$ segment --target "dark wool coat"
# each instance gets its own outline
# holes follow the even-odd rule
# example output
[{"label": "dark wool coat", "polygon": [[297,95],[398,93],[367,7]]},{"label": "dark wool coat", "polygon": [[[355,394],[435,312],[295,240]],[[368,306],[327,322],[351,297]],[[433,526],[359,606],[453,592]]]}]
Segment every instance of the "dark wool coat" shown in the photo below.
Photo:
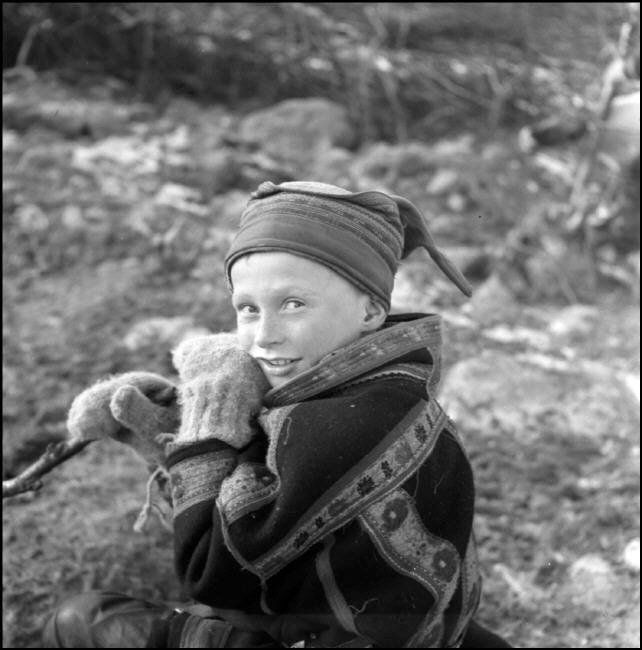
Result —
[{"label": "dark wool coat", "polygon": [[169,457],[175,512],[175,546],[177,571],[187,591],[198,601],[216,608],[241,610],[278,642],[289,645],[305,640],[307,646],[328,647],[457,647],[479,603],[480,584],[473,533],[474,488],[471,468],[453,424],[433,396],[440,376],[440,318],[435,315],[405,315],[388,318],[385,327],[325,357],[319,364],[266,395],[258,439],[241,453],[216,439],[187,447]]}]

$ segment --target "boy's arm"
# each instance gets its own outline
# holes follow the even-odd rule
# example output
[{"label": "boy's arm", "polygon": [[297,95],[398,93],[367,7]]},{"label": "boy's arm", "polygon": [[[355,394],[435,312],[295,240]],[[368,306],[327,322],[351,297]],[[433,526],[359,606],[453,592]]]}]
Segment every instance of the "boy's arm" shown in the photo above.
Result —
[{"label": "boy's arm", "polygon": [[269,386],[260,368],[250,356],[236,345],[233,337],[225,334],[188,339],[174,351],[173,360],[181,378],[178,397],[181,410],[181,423],[177,435],[167,447],[167,465],[170,472],[174,512],[175,560],[179,577],[196,599],[206,603],[237,608],[252,600],[257,586],[257,579],[243,570],[226,548],[215,502],[223,479],[231,473],[237,465],[240,452],[250,447],[258,431],[255,419],[261,405],[263,395]]},{"label": "boy's arm", "polygon": [[[424,400],[388,383],[377,389],[286,407],[261,421],[271,441],[265,465],[265,450],[259,450],[252,460],[249,446],[236,460],[233,475],[217,479],[218,509],[212,493],[207,501],[189,506],[176,517],[176,559],[183,584],[196,599],[217,606],[238,606],[259,600],[259,576],[263,576],[264,606],[287,617],[288,625],[304,620],[310,629],[342,637],[363,637],[382,647],[401,647],[413,636],[424,638],[439,629],[451,640],[463,629],[476,605],[476,573],[471,532],[474,493],[470,468],[463,452],[445,426],[447,419],[430,410]],[[214,475],[217,460],[223,462],[223,448],[213,449],[208,474]],[[301,637],[284,629],[278,636],[292,643]],[[426,419],[426,413],[435,424],[433,428]]]}]

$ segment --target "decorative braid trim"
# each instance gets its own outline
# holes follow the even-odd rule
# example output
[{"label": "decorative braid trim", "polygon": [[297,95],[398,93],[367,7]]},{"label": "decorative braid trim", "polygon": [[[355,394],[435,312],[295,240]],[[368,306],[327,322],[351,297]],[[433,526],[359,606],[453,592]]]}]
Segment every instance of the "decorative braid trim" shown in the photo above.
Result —
[{"label": "decorative braid trim", "polygon": [[280,480],[261,463],[243,463],[237,467],[232,474],[223,480],[217,502],[218,507],[228,526],[249,512],[258,509],[263,505],[273,500],[280,489]]},{"label": "decorative braid trim", "polygon": [[474,535],[471,534],[464,559],[461,574],[462,596],[462,610],[456,625],[451,634],[447,647],[460,647],[463,639],[464,634],[478,607],[481,594],[481,575],[479,569],[476,546]]},{"label": "decorative braid trim", "polygon": [[265,579],[269,578],[323,537],[349,522],[365,507],[376,501],[389,491],[399,486],[412,475],[431,453],[447,416],[436,401],[430,400],[415,407],[389,435],[352,470],[339,482],[310,507],[288,534],[268,552],[253,561],[248,563],[255,574]]},{"label": "decorative braid trim", "polygon": [[461,570],[461,559],[455,547],[449,542],[428,531],[421,519],[412,498],[402,489],[397,489],[367,508],[359,519],[383,558],[394,570],[419,582],[434,597],[434,603],[425,617],[419,629],[404,646],[425,648],[442,647],[443,615],[456,590]]},{"label": "decorative braid trim", "polygon": [[405,377],[424,382],[428,380],[432,372],[432,367],[426,364],[412,363],[403,364],[399,363],[386,366],[380,370],[373,371],[348,382],[343,386],[341,386],[341,390],[354,386],[384,378],[391,377]]},{"label": "decorative braid trim", "polygon": [[215,500],[218,495],[222,481],[235,467],[237,460],[237,454],[235,450],[220,450],[186,458],[178,462],[171,467],[170,472],[174,518],[189,508],[203,501]]},{"label": "decorative braid trim", "polygon": [[430,350],[435,364],[433,375],[438,380],[439,370],[439,352],[441,348],[440,316],[433,314],[412,323],[398,323],[364,337],[328,355],[317,364],[281,386],[268,391],[264,398],[265,405],[269,407],[279,406],[299,402],[359,377],[397,359],[404,354],[426,346]]}]

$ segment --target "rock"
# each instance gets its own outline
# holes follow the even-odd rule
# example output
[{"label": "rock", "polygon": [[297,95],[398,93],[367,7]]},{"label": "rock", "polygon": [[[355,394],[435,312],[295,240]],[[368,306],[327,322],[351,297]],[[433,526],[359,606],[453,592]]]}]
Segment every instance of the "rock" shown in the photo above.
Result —
[{"label": "rock", "polygon": [[531,328],[516,326],[509,327],[504,325],[499,324],[491,328],[483,330],[483,336],[502,343],[522,343],[530,348],[548,350],[551,345],[550,337],[546,334]]},{"label": "rock", "polygon": [[31,234],[47,231],[50,227],[50,221],[48,216],[38,205],[31,203],[25,203],[16,209],[13,217],[20,231]]},{"label": "rock", "polygon": [[164,155],[162,168],[164,179],[172,183],[187,185],[198,189],[207,200],[238,185],[241,178],[241,163],[238,154],[231,148],[218,146],[217,148],[201,153],[172,153]]},{"label": "rock", "polygon": [[620,375],[621,381],[626,385],[629,390],[631,394],[638,403],[640,402],[640,374],[638,373],[622,372]]},{"label": "rock", "polygon": [[472,318],[482,325],[487,326],[497,323],[509,322],[512,316],[519,307],[510,289],[506,286],[497,273],[492,273],[483,283],[476,288],[471,298],[462,308],[465,314]]},{"label": "rock", "polygon": [[640,571],[640,538],[634,538],[626,546],[623,553],[623,560],[628,567],[638,572]]},{"label": "rock", "polygon": [[199,186],[207,198],[224,192],[236,186],[241,178],[241,163],[238,156],[232,148],[221,148],[220,149],[209,151],[202,155],[198,162],[200,169],[200,181]]},{"label": "rock", "polygon": [[462,194],[457,192],[453,192],[448,195],[446,202],[448,208],[451,212],[460,213],[467,207],[468,203],[467,197]]},{"label": "rock", "polygon": [[250,193],[246,191],[236,190],[232,190],[215,197],[210,202],[209,207],[209,211],[212,216],[212,220],[218,228],[233,229],[238,229],[241,215],[250,197]]},{"label": "rock", "polygon": [[435,169],[437,161],[430,147],[423,143],[413,141],[395,145],[379,142],[364,149],[355,159],[351,167],[351,173],[359,190],[380,189],[386,191],[391,191],[401,178],[406,178],[428,173]]},{"label": "rock", "polygon": [[318,159],[317,163],[312,173],[312,177],[318,181],[351,189],[353,184],[352,177],[350,171],[353,160],[354,154],[345,148],[337,147],[333,147]]},{"label": "rock", "polygon": [[616,633],[620,641],[620,647],[625,648],[634,648],[640,646],[640,613],[639,590],[636,602],[631,603],[621,619],[615,619],[613,623],[616,628],[616,632],[609,638],[615,638]]},{"label": "rock", "polygon": [[9,129],[3,128],[2,137],[2,149],[4,154],[24,152],[24,145],[18,133]]},{"label": "rock", "polygon": [[548,325],[548,329],[557,336],[586,335],[594,328],[598,314],[598,310],[595,306],[576,304],[562,309]]},{"label": "rock", "polygon": [[588,554],[581,557],[572,564],[569,570],[568,581],[562,589],[575,604],[593,611],[607,611],[620,602],[619,595],[619,581],[610,565],[597,554]]},{"label": "rock", "polygon": [[477,434],[503,432],[525,441],[534,440],[544,432],[556,431],[563,435],[587,436],[593,438],[617,436],[623,438],[634,435],[639,431],[639,406],[631,396],[628,389],[608,367],[594,363],[588,366],[541,354],[526,353],[510,355],[504,352],[486,351],[477,357],[459,362],[445,376],[440,396],[443,406],[464,432],[473,431]]},{"label": "rock", "polygon": [[123,344],[129,351],[136,352],[143,350],[154,349],[161,353],[170,351],[182,341],[190,337],[211,334],[206,328],[196,326],[190,317],[177,317],[171,318],[157,317],[142,320],[135,324],[128,332],[123,340]]},{"label": "rock", "polygon": [[[297,163],[293,163],[278,160],[262,151],[257,151],[244,154],[240,157],[241,175],[236,187],[247,190],[248,194],[253,191],[263,182],[268,180],[276,184],[288,181],[299,180],[301,165]],[[308,173],[309,178],[317,178],[315,173]]]},{"label": "rock", "polygon": [[36,125],[56,132],[67,138],[78,138],[84,136],[100,138],[129,132],[133,121],[151,118],[151,109],[141,104],[117,105],[112,101],[98,101],[75,99],[70,97],[36,101],[32,98],[25,98],[14,95],[9,95],[3,98],[3,126],[23,133]]},{"label": "rock", "polygon": [[396,275],[393,290],[391,296],[391,313],[418,312],[430,312],[434,311],[434,305],[439,297],[439,290],[433,285],[428,285],[424,283],[418,284],[412,274],[406,266],[401,266]]},{"label": "rock", "polygon": [[177,214],[188,215],[199,217],[206,217],[208,213],[208,209],[202,203],[202,199],[201,192],[195,188],[184,185],[173,183],[165,183],[159,189],[153,199],[154,206],[161,208],[166,208],[171,209],[173,213]]},{"label": "rock", "polygon": [[98,165],[102,163],[113,165],[123,174],[150,175],[156,175],[160,169],[161,151],[160,143],[156,141],[144,141],[139,137],[127,135],[128,136],[112,136],[102,139],[95,143],[75,146],[73,150],[72,161],[73,169],[90,174],[95,174]]},{"label": "rock", "polygon": [[640,154],[640,92],[639,87],[637,91],[615,97],[612,102],[607,120],[604,126],[600,145],[601,149],[623,165],[629,163]]},{"label": "rock", "polygon": [[454,189],[460,179],[460,175],[456,170],[447,168],[439,168],[429,182],[426,188],[426,193],[433,195],[442,195]]},{"label": "rock", "polygon": [[289,99],[267,108],[252,112],[241,121],[238,134],[243,142],[256,145],[268,154],[282,160],[308,165],[314,162],[322,154],[335,146],[350,148],[354,145],[355,136],[354,131],[349,121],[347,111],[343,106],[323,98],[306,98],[302,99]]},{"label": "rock", "polygon": [[473,134],[466,133],[457,137],[439,140],[431,145],[433,155],[439,159],[450,158],[461,158],[470,157],[473,152],[475,142],[475,138]]},{"label": "rock", "polygon": [[[391,298],[392,308],[395,312],[410,311],[434,312],[436,304],[443,305],[445,299],[449,300],[453,299],[460,300],[463,296],[446,276],[438,268],[424,249],[417,249],[404,260],[397,273]],[[441,246],[440,249],[456,267],[463,271],[468,278],[466,271],[480,253],[472,247],[453,247]]]}]

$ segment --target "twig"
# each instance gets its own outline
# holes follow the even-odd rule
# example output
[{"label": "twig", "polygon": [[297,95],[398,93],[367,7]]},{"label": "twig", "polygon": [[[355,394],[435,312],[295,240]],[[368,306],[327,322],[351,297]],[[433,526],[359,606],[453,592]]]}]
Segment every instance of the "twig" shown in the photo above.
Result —
[{"label": "twig", "polygon": [[92,441],[72,441],[65,440],[49,445],[44,453],[31,465],[14,478],[2,481],[2,499],[30,491],[35,491],[42,487],[41,477],[84,449]]},{"label": "twig", "polygon": [[48,18],[40,22],[31,24],[28,29],[25,37],[22,43],[17,56],[15,67],[19,68],[27,65],[28,58],[32,48],[35,39],[39,32],[53,27],[53,21]]}]

